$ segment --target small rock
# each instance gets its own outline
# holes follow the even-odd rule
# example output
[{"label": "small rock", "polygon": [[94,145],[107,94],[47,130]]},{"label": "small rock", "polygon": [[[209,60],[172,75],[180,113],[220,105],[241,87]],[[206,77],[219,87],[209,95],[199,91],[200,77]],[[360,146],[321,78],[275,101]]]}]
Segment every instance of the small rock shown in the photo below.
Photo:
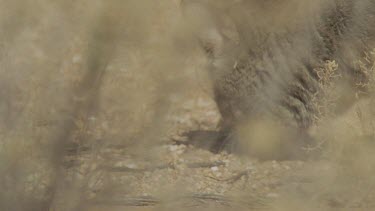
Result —
[{"label": "small rock", "polygon": [[72,62],[75,64],[80,63],[82,59],[81,55],[77,55],[79,54],[75,55],[74,55],[72,59]]},{"label": "small rock", "polygon": [[214,171],[214,172],[219,170],[220,169],[216,166],[211,167],[211,170]]},{"label": "small rock", "polygon": [[275,198],[279,198],[279,194],[275,193],[269,193],[265,196],[268,198],[275,199]]},{"label": "small rock", "polygon": [[136,164],[132,163],[124,165],[128,168],[135,169],[138,167]]},{"label": "small rock", "polygon": [[170,151],[173,152],[177,150],[178,148],[178,146],[176,145],[170,145],[169,148]]}]

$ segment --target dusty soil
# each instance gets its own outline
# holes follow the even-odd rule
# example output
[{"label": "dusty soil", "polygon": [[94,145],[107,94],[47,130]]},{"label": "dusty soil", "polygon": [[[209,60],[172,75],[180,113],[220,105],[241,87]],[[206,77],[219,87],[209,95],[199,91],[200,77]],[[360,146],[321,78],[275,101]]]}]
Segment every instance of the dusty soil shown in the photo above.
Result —
[{"label": "dusty soil", "polygon": [[323,159],[308,161],[260,161],[255,158],[223,152],[215,154],[207,150],[188,145],[178,144],[173,144],[173,140],[184,140],[181,134],[187,131],[198,129],[215,129],[220,117],[212,100],[204,94],[195,98],[185,101],[170,119],[175,127],[163,144],[157,145],[140,154],[136,152],[129,152],[124,146],[116,145],[100,149],[100,152],[82,152],[82,158],[69,171],[72,178],[88,179],[88,188],[85,193],[85,198],[88,202],[87,210],[173,210],[177,209],[196,210],[256,210],[260,209],[273,210],[343,210],[362,210],[366,207],[371,207],[371,190],[364,190],[362,184],[355,178],[348,180],[345,170],[346,166],[341,166],[331,160]]}]

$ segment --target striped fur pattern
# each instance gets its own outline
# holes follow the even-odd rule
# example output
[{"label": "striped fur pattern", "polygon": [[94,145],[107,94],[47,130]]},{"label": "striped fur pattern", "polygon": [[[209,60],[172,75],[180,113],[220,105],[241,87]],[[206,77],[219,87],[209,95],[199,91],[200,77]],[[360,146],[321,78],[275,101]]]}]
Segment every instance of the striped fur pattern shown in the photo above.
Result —
[{"label": "striped fur pattern", "polygon": [[[201,7],[200,12],[206,12],[205,18],[210,17],[209,25],[204,25],[200,35],[200,40],[211,62],[210,69],[213,82],[214,96],[223,119],[221,126],[223,130],[231,130],[243,122],[267,118],[298,130],[307,130],[312,124],[317,111],[312,102],[313,96],[319,96],[319,78],[316,71],[326,60],[336,60],[339,65],[338,73],[342,76],[342,83],[353,88],[357,82],[366,81],[366,76],[357,71],[352,61],[362,58],[364,53],[375,47],[375,0],[268,0],[264,1],[252,0],[246,0],[217,10],[213,9],[220,1],[209,2]],[[228,36],[222,23],[224,19],[229,20],[233,27],[236,34],[235,38]],[[205,7],[210,9],[201,10]]]},{"label": "striped fur pattern", "polygon": [[[287,123],[300,128],[308,128],[312,123],[313,116],[315,111],[311,101],[313,97],[319,90],[316,69],[322,65],[326,60],[336,60],[339,64],[339,71],[346,81],[353,85],[360,80],[366,80],[365,76],[361,75],[352,63],[356,59],[360,59],[364,52],[368,51],[374,46],[375,22],[375,2],[370,0],[328,0],[317,3],[314,9],[303,7],[304,1],[283,1],[279,0],[257,1],[248,1],[244,7],[231,17],[238,33],[239,38],[236,43],[227,38],[218,30],[213,32],[211,42],[202,42],[211,60],[211,72],[213,77],[215,98],[224,121],[224,127],[231,127],[239,121],[260,116],[286,120]],[[267,7],[271,7],[272,17],[267,19]],[[274,7],[286,7],[277,14]],[[263,20],[260,24],[253,20]],[[289,6],[294,3],[298,6]],[[277,5],[272,8],[272,3]]]}]

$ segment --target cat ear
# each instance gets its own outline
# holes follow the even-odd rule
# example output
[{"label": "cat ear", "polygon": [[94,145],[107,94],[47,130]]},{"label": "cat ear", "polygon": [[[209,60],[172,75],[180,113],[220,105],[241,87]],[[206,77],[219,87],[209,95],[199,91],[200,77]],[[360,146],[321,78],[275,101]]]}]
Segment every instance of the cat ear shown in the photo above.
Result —
[{"label": "cat ear", "polygon": [[207,29],[203,31],[202,31],[199,37],[199,41],[200,41],[202,47],[207,55],[212,57],[216,57],[222,53],[223,46],[224,42],[223,36],[220,33],[220,32],[214,29]]},{"label": "cat ear", "polygon": [[216,57],[218,55],[222,52],[224,41],[224,37],[219,28],[218,18],[215,13],[208,5],[198,1],[192,0],[185,0],[181,2],[181,3],[185,20],[187,21],[193,32],[199,41],[200,44],[208,56]]}]

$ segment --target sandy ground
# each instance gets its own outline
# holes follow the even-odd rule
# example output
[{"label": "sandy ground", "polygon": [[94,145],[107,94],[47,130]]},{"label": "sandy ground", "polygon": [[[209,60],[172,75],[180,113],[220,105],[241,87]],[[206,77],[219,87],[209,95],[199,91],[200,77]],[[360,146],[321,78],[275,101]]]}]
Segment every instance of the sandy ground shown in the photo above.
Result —
[{"label": "sandy ground", "polygon": [[[372,207],[372,190],[363,190],[363,184],[358,183],[358,178],[353,178],[345,171],[345,167],[326,159],[309,161],[260,161],[255,158],[223,152],[215,154],[207,150],[187,145],[176,145],[170,140],[177,139],[183,139],[180,134],[184,131],[202,128],[207,129],[214,129],[220,117],[211,99],[200,96],[193,100],[187,100],[171,120],[176,127],[164,144],[158,145],[139,154],[129,152],[121,146],[113,146],[101,149],[95,156],[89,153],[83,153],[78,166],[70,168],[71,175],[81,174],[81,179],[88,179],[88,188],[85,193],[85,197],[88,201],[86,210],[174,210],[178,209],[195,210],[328,210],[367,210],[363,207]],[[85,176],[82,169],[96,169]]]}]

